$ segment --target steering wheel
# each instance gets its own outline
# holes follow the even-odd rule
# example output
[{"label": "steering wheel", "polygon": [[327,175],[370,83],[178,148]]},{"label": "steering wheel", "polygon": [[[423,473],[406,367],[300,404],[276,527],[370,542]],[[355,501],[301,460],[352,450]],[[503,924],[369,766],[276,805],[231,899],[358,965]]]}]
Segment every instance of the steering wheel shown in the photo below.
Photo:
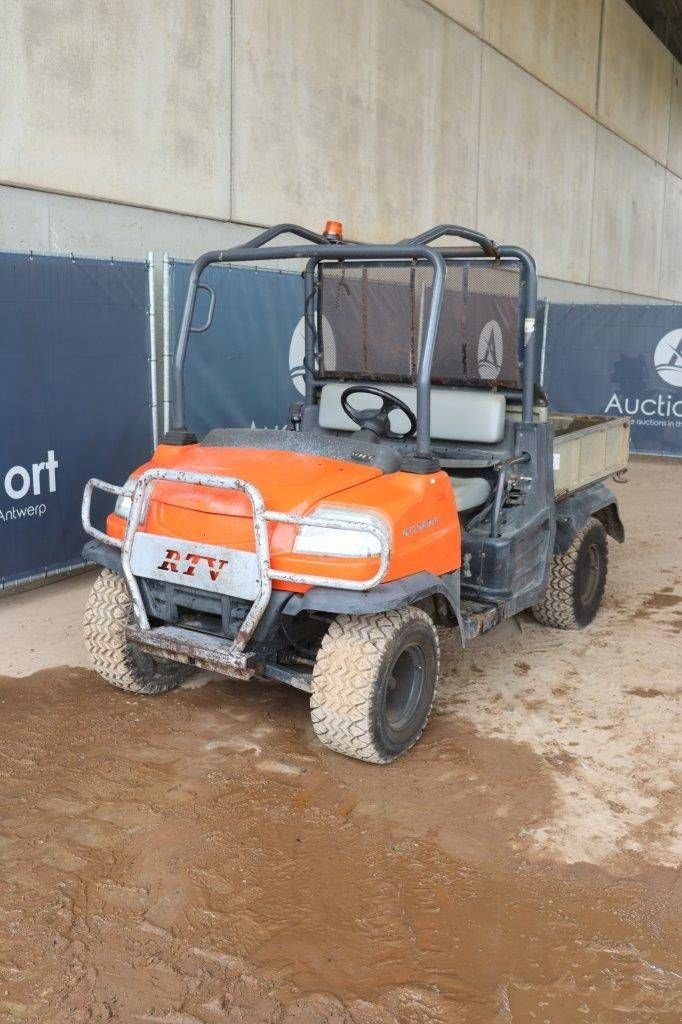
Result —
[{"label": "steering wheel", "polygon": [[[404,402],[387,392],[377,387],[368,385],[359,385],[346,388],[341,395],[341,405],[345,413],[362,429],[370,430],[379,438],[404,440],[414,435],[417,428],[417,422],[415,414]],[[349,397],[359,393],[371,394],[382,399],[382,405],[377,409],[357,409],[350,405],[348,401]],[[400,410],[409,419],[409,428],[403,432],[395,432],[390,429],[389,413],[394,410]]]}]

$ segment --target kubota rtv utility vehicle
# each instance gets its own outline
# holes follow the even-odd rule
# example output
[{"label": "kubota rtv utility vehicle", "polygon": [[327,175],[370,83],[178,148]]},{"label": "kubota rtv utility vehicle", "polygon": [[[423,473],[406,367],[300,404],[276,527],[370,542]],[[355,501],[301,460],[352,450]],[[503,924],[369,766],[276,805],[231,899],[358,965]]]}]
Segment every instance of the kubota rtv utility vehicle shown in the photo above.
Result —
[{"label": "kubota rtv utility vehicle", "polygon": [[[174,424],[148,463],[135,470],[123,488],[91,479],[84,494],[85,557],[104,566],[88,600],[84,635],[97,672],[116,687],[152,694],[176,687],[192,665],[234,677],[273,679],[309,692],[314,730],[322,742],[342,753],[373,762],[389,762],[417,742],[430,714],[439,670],[438,624],[455,628],[464,643],[528,607],[542,624],[578,629],[592,621],[603,596],[607,564],[607,535],[624,540],[615,497],[601,481],[624,467],[628,450],[628,419],[553,417],[535,382],[536,269],[530,254],[515,246],[497,245],[477,231],[445,225],[393,245],[348,244],[333,222],[323,236],[290,224],[265,231],[244,247],[206,253],[193,266],[174,362]],[[183,373],[201,274],[212,263],[279,260],[304,260],[305,399],[292,407],[288,430],[214,428],[199,441],[186,427]],[[93,488],[116,494],[116,509],[101,532],[89,520]],[[267,245],[285,233],[297,237],[293,245]]]}]

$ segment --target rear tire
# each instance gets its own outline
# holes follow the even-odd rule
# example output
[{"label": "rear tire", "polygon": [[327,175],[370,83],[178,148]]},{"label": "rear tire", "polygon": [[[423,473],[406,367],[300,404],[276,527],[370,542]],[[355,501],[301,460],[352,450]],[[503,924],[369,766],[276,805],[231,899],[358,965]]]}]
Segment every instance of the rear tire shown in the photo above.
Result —
[{"label": "rear tire", "polygon": [[314,730],[321,742],[339,753],[372,763],[388,763],[407,751],[418,741],[428,720],[434,699],[439,666],[439,644],[435,627],[430,617],[420,609],[410,606],[401,609],[370,615],[340,615],[331,625],[321,644],[313,673],[311,697],[311,717]]},{"label": "rear tire", "polygon": [[542,600],[532,607],[532,611],[537,621],[544,625],[561,629],[582,629],[594,620],[602,601],[606,583],[608,563],[608,548],[606,532],[601,522],[592,516],[576,535],[567,551],[552,557],[549,583]]},{"label": "rear tire", "polygon": [[132,602],[126,583],[122,577],[105,567],[94,584],[87,601],[84,616],[84,641],[96,672],[108,683],[122,690],[143,694],[158,694],[174,689],[187,677],[191,670],[183,665],[155,659],[137,649],[126,640],[126,628],[133,618]]}]

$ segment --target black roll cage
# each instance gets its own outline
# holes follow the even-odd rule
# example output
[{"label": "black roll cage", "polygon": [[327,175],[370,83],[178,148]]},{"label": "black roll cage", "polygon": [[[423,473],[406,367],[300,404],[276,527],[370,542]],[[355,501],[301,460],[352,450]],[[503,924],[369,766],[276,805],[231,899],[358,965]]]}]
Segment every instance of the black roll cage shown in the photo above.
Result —
[{"label": "black roll cage", "polygon": [[[522,418],[523,424],[531,424],[533,419],[535,368],[535,327],[537,304],[537,274],[534,260],[526,250],[516,246],[498,245],[481,233],[456,225],[438,225],[419,235],[391,244],[371,244],[337,241],[294,224],[284,223],[267,229],[242,246],[203,253],[192,266],[173,365],[173,402],[172,425],[165,439],[171,443],[191,442],[195,438],[187,431],[184,386],[184,372],[190,334],[205,331],[210,324],[215,297],[211,289],[200,281],[203,271],[212,264],[278,260],[305,259],[305,361],[305,404],[313,405],[315,381],[313,370],[316,344],[316,325],[308,310],[309,299],[315,292],[315,275],[320,262],[408,260],[429,263],[433,269],[433,286],[425,339],[420,355],[416,385],[417,412],[416,457],[431,459],[430,417],[431,375],[445,286],[446,262],[473,261],[493,265],[503,260],[514,260],[520,264],[520,294],[523,317],[521,328],[523,340]],[[207,322],[199,328],[192,327],[198,289],[208,290],[211,297]],[[445,237],[455,237],[475,242],[479,249],[431,247],[430,243]],[[291,234],[308,243],[264,248],[273,239],[286,234]]]}]

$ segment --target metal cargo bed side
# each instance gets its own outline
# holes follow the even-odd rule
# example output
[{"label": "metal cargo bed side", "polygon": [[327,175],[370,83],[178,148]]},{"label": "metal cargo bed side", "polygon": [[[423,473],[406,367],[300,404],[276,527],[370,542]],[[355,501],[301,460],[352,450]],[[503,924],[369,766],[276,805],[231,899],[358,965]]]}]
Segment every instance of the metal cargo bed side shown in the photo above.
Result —
[{"label": "metal cargo bed side", "polygon": [[627,466],[629,455],[630,421],[628,417],[578,416],[551,414],[550,418],[555,430],[553,453],[554,483],[557,502],[574,492],[610,477]]},{"label": "metal cargo bed side", "polygon": [[552,414],[550,418],[554,427],[553,461],[556,510],[556,533],[554,550],[557,554],[567,550],[573,539],[591,516],[601,521],[608,535],[620,543],[624,542],[625,534],[615,496],[604,482],[627,466],[629,455],[630,422],[628,417],[612,417]]}]

